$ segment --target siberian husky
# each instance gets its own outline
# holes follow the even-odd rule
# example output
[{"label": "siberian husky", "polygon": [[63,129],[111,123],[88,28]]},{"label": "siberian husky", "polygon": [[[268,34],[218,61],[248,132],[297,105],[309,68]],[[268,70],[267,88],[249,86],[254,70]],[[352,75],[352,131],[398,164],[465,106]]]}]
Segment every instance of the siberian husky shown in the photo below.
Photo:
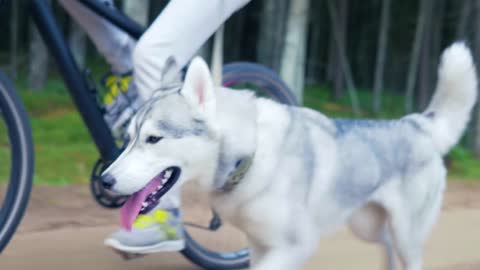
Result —
[{"label": "siberian husky", "polygon": [[309,257],[313,255],[321,237],[344,224],[348,224],[356,235],[365,240],[380,243],[384,248],[391,268],[396,254],[407,270],[422,270],[422,247],[440,211],[446,182],[446,171],[442,158],[459,140],[467,124],[477,97],[477,83],[476,72],[470,51],[463,43],[455,43],[444,51],[438,73],[437,89],[430,104],[423,113],[411,114],[396,120],[359,120],[331,119],[316,111],[305,108],[286,106],[264,98],[256,98],[252,92],[233,90],[214,86],[208,67],[200,58],[194,59],[187,72],[183,86],[176,90],[159,93],[140,110],[130,124],[127,131],[131,139],[126,149],[104,173],[113,191],[131,196],[122,210],[122,224],[128,229],[138,214],[148,212],[173,185],[179,186],[188,181],[196,181],[211,198],[213,206],[220,215],[245,233],[249,241],[251,250],[251,270],[284,270],[301,269]]}]

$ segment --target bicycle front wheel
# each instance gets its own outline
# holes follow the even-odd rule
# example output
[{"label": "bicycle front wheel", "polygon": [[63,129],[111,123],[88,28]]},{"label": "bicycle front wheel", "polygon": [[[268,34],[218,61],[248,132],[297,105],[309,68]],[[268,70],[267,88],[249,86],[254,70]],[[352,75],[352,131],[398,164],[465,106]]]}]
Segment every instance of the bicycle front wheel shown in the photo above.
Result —
[{"label": "bicycle front wheel", "polygon": [[12,84],[3,73],[0,72],[0,254],[12,237],[22,218],[28,202],[31,189],[34,163],[34,157],[31,131],[26,112]]},{"label": "bicycle front wheel", "polygon": [[[193,187],[187,185],[183,193],[189,193],[189,197],[183,195],[185,203],[184,212],[186,243],[186,247],[182,252],[189,260],[205,269],[212,270],[226,270],[247,268],[249,264],[249,252],[247,247],[248,243],[243,233],[228,224],[223,224],[219,217],[213,216],[206,197],[195,193]],[[230,88],[237,89],[247,89],[255,91],[257,96],[269,98],[284,104],[297,105],[297,100],[291,91],[281,79],[274,72],[263,66],[254,63],[238,62],[225,65],[223,69],[223,85]]]}]

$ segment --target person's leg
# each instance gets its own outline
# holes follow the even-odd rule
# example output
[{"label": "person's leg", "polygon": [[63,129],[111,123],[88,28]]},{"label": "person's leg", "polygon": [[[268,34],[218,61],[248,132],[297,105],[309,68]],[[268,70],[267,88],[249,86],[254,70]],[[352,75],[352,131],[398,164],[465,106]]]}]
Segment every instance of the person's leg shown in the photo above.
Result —
[{"label": "person's leg", "polygon": [[[65,0],[59,0],[59,2],[69,14],[85,31],[100,53],[104,56],[106,60],[112,67],[112,71],[118,74],[123,74],[131,71],[133,67],[132,56],[133,50],[136,42],[126,33],[122,31],[112,24],[97,15],[84,6],[79,1]],[[112,0],[98,0],[113,8],[115,8]]]},{"label": "person's leg", "polygon": [[[104,76],[101,83],[106,90],[103,99],[103,104],[105,108],[104,118],[107,123],[116,137],[121,138],[123,133],[123,128],[140,104],[135,86],[132,82],[132,73],[133,65],[132,56],[134,47],[136,42],[126,33],[84,6],[79,1],[65,0],[58,1],[69,14],[86,32],[100,53],[111,66],[111,72]],[[112,0],[97,0],[113,9],[116,9]]]},{"label": "person's leg", "polygon": [[[234,12],[246,4],[251,0],[211,0],[207,1],[189,0],[172,0],[140,39],[135,48],[133,56],[134,66],[134,79],[139,91],[141,98],[145,99],[149,98],[153,91],[178,80],[178,75],[183,66],[188,62],[195,53],[201,46],[224,22]],[[170,74],[167,79],[165,74]]]}]

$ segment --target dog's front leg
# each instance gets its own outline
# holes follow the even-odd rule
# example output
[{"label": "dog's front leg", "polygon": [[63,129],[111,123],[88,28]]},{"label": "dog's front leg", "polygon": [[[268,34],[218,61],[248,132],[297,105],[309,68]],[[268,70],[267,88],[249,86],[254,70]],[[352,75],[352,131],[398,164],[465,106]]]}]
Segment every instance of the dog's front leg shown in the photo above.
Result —
[{"label": "dog's front leg", "polygon": [[255,247],[254,250],[254,254],[251,270],[297,270],[302,269],[306,262],[314,253],[315,249],[308,245],[304,246],[300,245],[290,246],[285,246],[272,248],[260,253],[255,253]]}]

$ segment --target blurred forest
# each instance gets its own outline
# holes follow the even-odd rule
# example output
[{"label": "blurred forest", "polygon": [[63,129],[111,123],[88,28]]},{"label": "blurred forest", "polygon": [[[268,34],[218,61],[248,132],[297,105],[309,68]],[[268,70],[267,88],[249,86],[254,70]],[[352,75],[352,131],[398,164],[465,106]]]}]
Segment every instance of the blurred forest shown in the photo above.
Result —
[{"label": "blurred forest", "polygon": [[[383,117],[394,117],[405,113],[424,109],[428,102],[435,87],[436,69],[441,51],[455,40],[465,40],[473,50],[476,58],[480,57],[480,0],[366,0],[362,1],[346,0],[253,0],[226,22],[224,40],[224,62],[243,60],[261,63],[278,72],[306,105],[318,109],[326,110],[340,116]],[[0,46],[0,68],[16,78],[24,78],[30,91],[43,89],[55,67],[29,17],[27,0],[10,0],[0,10],[0,31],[3,37]],[[89,59],[98,59],[98,54],[83,32],[66,14],[55,0],[50,0],[51,5],[77,60],[83,67],[91,65]],[[164,0],[117,0],[117,7],[143,25],[148,25],[169,2]],[[462,143],[463,147],[457,155],[464,156],[464,150],[480,159],[480,116],[477,109],[472,125]],[[207,56],[210,42],[204,46],[202,55]],[[335,113],[336,107],[348,113]]]}]

